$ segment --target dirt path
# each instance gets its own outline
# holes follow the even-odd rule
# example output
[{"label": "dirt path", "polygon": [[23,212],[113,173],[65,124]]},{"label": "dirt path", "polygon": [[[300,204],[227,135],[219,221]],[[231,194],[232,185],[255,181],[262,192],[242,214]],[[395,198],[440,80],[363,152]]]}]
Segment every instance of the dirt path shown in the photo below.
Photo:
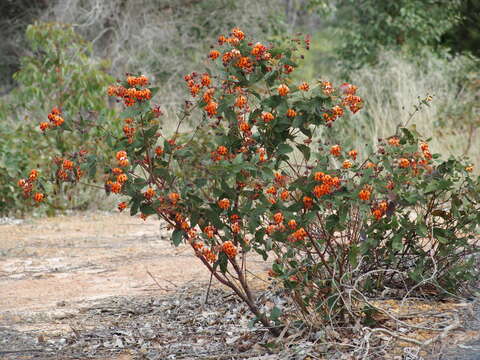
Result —
[{"label": "dirt path", "polygon": [[208,275],[199,262],[187,247],[173,248],[166,237],[159,221],[149,219],[146,223],[140,219],[121,214],[89,214],[76,215],[29,221],[19,225],[0,225],[0,287],[2,291],[0,298],[0,312],[48,309],[60,303],[70,303],[107,297],[117,295],[138,295],[160,290],[147,272],[151,273],[162,287],[171,288],[173,284],[182,285],[187,282],[197,279],[207,279]]},{"label": "dirt path", "polygon": [[[72,358],[64,351],[84,353],[83,345],[94,355],[87,357],[99,359],[107,353],[106,359],[133,359],[116,346],[119,342],[109,329],[126,327],[123,331],[134,334],[138,328],[140,332],[121,341],[138,341],[137,348],[144,346],[145,336],[141,335],[145,324],[158,322],[156,332],[161,333],[164,310],[162,306],[171,310],[170,301],[174,302],[185,293],[185,288],[196,288],[196,307],[201,306],[209,276],[201,263],[186,246],[174,248],[158,220],[149,219],[145,222],[126,214],[94,213],[82,213],[74,215],[24,221],[20,224],[0,225],[0,359],[44,359],[57,358],[60,350],[62,359]],[[252,261],[253,269],[266,273],[266,265],[261,261]],[[144,312],[152,315],[141,320],[137,317]],[[98,340],[87,338],[93,329]],[[157,346],[153,341],[148,346],[149,351]],[[221,292],[213,296],[221,297],[218,301],[223,302]],[[168,349],[163,345],[158,349]]]}]

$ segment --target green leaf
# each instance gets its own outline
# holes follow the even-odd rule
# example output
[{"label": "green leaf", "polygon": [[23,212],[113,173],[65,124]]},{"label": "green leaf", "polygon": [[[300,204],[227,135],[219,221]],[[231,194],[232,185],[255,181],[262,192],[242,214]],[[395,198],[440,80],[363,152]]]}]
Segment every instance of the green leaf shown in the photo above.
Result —
[{"label": "green leaf", "polygon": [[293,149],[290,145],[283,143],[282,143],[278,146],[277,151],[278,155],[281,155],[289,153],[293,151]]},{"label": "green leaf", "polygon": [[172,243],[176,246],[177,246],[182,242],[184,235],[184,231],[180,229],[175,229],[172,234],[171,239]]},{"label": "green leaf", "polygon": [[270,318],[272,321],[277,322],[279,318],[282,314],[282,311],[276,306],[274,306],[271,311],[270,314]]}]

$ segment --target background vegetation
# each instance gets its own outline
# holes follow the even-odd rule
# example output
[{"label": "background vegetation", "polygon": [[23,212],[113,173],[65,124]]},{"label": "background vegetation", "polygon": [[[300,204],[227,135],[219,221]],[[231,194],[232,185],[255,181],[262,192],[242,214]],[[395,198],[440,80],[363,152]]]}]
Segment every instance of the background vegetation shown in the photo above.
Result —
[{"label": "background vegetation", "polygon": [[[8,0],[0,4],[0,27],[3,37],[0,48],[0,214],[20,215],[32,211],[17,200],[22,195],[14,183],[26,170],[46,162],[38,150],[47,148],[58,154],[74,147],[75,143],[48,142],[36,125],[45,118],[60,96],[64,96],[63,112],[73,118],[101,121],[119,131],[115,114],[115,103],[108,103],[104,90],[112,78],[123,78],[125,72],[143,73],[161,87],[154,99],[166,113],[164,132],[172,131],[169,125],[176,123],[173,114],[186,91],[182,76],[204,65],[209,46],[215,44],[217,34],[226,32],[234,26],[246,29],[254,37],[262,40],[281,39],[284,34],[310,34],[311,48],[305,55],[305,69],[295,74],[298,79],[321,79],[334,81],[338,85],[347,80],[360,86],[359,93],[366,101],[365,107],[355,120],[339,122],[342,137],[360,149],[368,142],[389,134],[414,111],[419,98],[434,97],[429,107],[418,111],[411,121],[419,132],[433,138],[432,151],[469,157],[473,163],[480,163],[478,128],[480,124],[479,100],[480,82],[478,58],[480,54],[479,4],[473,0],[411,0],[391,1],[369,0],[246,0],[241,2],[230,0],[140,0],[135,2],[120,0],[44,0],[40,1]],[[99,192],[93,189],[56,204],[50,204],[51,210],[83,207],[89,200],[98,198]],[[107,104],[111,110],[101,114],[97,112]],[[50,30],[41,23],[56,23],[65,25],[50,25]]]}]

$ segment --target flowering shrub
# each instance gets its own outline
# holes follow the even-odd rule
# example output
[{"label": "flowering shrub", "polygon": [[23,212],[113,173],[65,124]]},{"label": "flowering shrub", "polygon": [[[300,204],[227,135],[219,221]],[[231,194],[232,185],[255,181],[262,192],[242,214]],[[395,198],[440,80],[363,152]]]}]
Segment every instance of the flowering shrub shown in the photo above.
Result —
[{"label": "flowering shrub", "polygon": [[[90,44],[84,40],[68,25],[53,23],[37,23],[29,26],[26,33],[29,47],[29,55],[22,58],[21,69],[13,76],[18,85],[9,95],[4,107],[0,103],[0,116],[4,116],[0,125],[2,136],[0,140],[0,213],[13,214],[19,210],[27,212],[31,208],[21,206],[22,202],[14,196],[16,192],[12,184],[19,175],[33,166],[47,167],[52,155],[62,157],[65,153],[74,156],[81,146],[90,146],[90,154],[105,155],[109,144],[96,140],[104,133],[100,129],[100,125],[111,130],[117,128],[120,122],[114,116],[115,112],[107,106],[108,98],[104,91],[106,86],[114,80],[104,70],[105,62],[96,62],[92,57]],[[63,193],[63,188],[70,187],[69,198],[57,196],[54,203],[49,202],[45,207],[50,214],[58,208],[72,208],[85,205],[84,200],[98,197],[98,192],[78,188],[74,190],[68,185],[69,181],[63,181],[61,187],[59,183],[53,183],[49,188],[57,193]],[[65,114],[76,115],[79,119],[64,122]],[[54,104],[56,109],[46,118],[45,114]],[[35,129],[31,126],[32,122],[39,125]],[[76,135],[72,137],[70,131],[76,131]],[[41,136],[46,132],[50,136]],[[64,114],[60,114],[60,108]]]},{"label": "flowering shrub", "polygon": [[[115,151],[106,163],[105,190],[125,197],[118,205],[120,212],[129,207],[131,215],[139,214],[145,219],[154,214],[170,224],[173,245],[186,243],[217,280],[230,288],[247,304],[258,320],[275,334],[279,334],[277,308],[267,315],[252,296],[247,275],[247,257],[253,250],[264,258],[275,257],[270,275],[280,280],[304,313],[329,314],[330,318],[340,316],[346,307],[342,294],[372,270],[377,271],[363,279],[359,285],[367,291],[407,283],[412,287],[432,275],[439,287],[450,290],[454,287],[452,281],[467,280],[473,275],[466,256],[476,251],[473,234],[479,221],[479,184],[468,176],[470,168],[455,160],[441,161],[416,134],[408,130],[382,141],[377,153],[365,154],[316,136],[322,126],[330,132],[346,112],[356,113],[364,106],[355,86],[345,83],[337,88],[327,81],[293,83],[290,76],[297,66],[296,48],[303,45],[303,40],[273,45],[249,42],[241,30],[235,28],[228,37],[219,36],[219,47],[208,53],[208,59],[215,64],[210,71],[186,75],[185,80],[190,96],[180,114],[179,125],[194,112],[202,112],[204,120],[191,132],[166,136],[159,129],[162,110],[149,102],[155,91],[146,77],[129,75],[125,80],[108,88],[108,94],[125,104],[123,134],[116,138],[104,135]],[[78,152],[76,156],[56,161],[55,181],[79,178],[88,167],[84,153]],[[27,198],[41,203],[46,197],[38,188],[39,174],[33,171],[18,183]],[[49,129],[60,121],[58,111],[54,109],[45,128]],[[395,275],[380,270],[393,270]]]}]

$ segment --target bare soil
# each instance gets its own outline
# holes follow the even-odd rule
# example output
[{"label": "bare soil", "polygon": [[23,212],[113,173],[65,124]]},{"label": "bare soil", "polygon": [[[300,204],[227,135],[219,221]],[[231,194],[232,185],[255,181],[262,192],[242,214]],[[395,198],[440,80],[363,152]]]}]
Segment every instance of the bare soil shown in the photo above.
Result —
[{"label": "bare soil", "polygon": [[[24,221],[20,224],[0,225],[0,357],[9,355],[11,359],[30,358],[41,358],[35,350],[39,344],[49,339],[64,340],[75,333],[71,321],[77,321],[82,313],[87,313],[103,304],[133,299],[132,303],[151,303],[174,292],[178,300],[179,289],[195,287],[197,292],[205,295],[209,274],[190,249],[184,246],[176,248],[172,246],[160,221],[151,219],[146,221],[123,214],[99,213],[81,213],[75,215]],[[259,271],[267,271],[260,261],[252,266]],[[126,354],[117,359],[131,359]],[[43,358],[54,358],[54,352]],[[30,346],[30,352],[22,352]],[[96,321],[102,321],[98,315]],[[59,358],[67,358],[65,354]]]}]

